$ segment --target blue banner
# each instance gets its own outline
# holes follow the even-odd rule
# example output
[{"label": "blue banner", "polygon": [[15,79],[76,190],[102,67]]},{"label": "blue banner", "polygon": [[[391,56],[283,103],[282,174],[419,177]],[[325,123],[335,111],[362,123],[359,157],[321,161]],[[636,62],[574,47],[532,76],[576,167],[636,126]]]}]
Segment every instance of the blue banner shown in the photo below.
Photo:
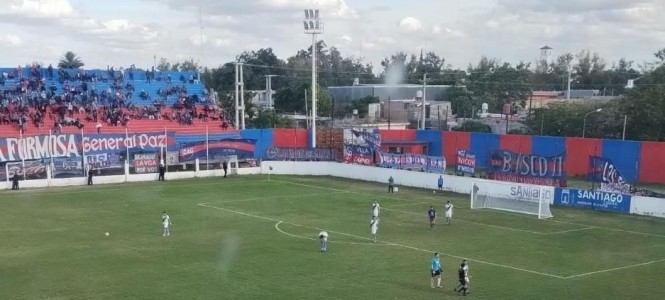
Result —
[{"label": "blue banner", "polygon": [[128,147],[134,151],[157,151],[163,147],[175,145],[175,132],[159,133],[103,134],[66,134],[25,136],[21,138],[0,138],[0,162],[18,161],[65,157],[80,157],[88,155],[126,152]]},{"label": "blue banner", "polygon": [[373,149],[376,151],[380,151],[381,141],[381,137],[379,132],[380,131],[376,129],[371,132],[355,130],[352,130],[352,133],[356,136],[362,137],[367,144]]},{"label": "blue banner", "polygon": [[438,173],[444,173],[446,166],[446,162],[444,157],[438,157],[413,154],[399,154],[379,152],[379,165],[383,167],[406,169],[420,169],[420,170]]},{"label": "blue banner", "polygon": [[556,188],[555,191],[554,205],[567,206],[582,208],[623,213],[629,213],[630,211],[631,196],[630,195],[600,191]]},{"label": "blue banner", "polygon": [[457,150],[457,157],[456,168],[458,172],[470,174],[475,174],[476,159],[476,155],[470,153],[465,150]]},{"label": "blue banner", "polygon": [[565,154],[550,157],[534,155],[529,155],[521,154],[506,150],[498,150],[491,154],[488,169],[488,178],[496,180],[523,183],[554,186],[557,187],[566,186],[565,179],[565,172],[563,171]]},{"label": "blue banner", "polygon": [[239,158],[253,158],[256,145],[256,140],[244,139],[222,139],[220,140],[195,142],[186,144],[181,147],[179,151],[179,161],[181,162],[192,161],[196,159],[208,158],[212,160],[218,157],[222,157],[230,155],[235,155]]},{"label": "blue banner", "polygon": [[354,145],[345,145],[344,150],[344,157],[343,161],[346,163],[358,164],[363,165],[374,165],[373,152],[372,148],[364,146]]},{"label": "blue banner", "polygon": [[335,156],[332,149],[322,148],[317,148],[313,149],[309,148],[289,148],[271,147],[267,147],[266,150],[266,160],[302,160],[331,161],[335,160]]},{"label": "blue banner", "polygon": [[601,190],[609,192],[623,193],[625,194],[630,193],[631,186],[623,178],[618,170],[610,159],[593,156],[589,156],[589,171],[587,175],[587,180],[593,182],[599,182],[601,186]]}]

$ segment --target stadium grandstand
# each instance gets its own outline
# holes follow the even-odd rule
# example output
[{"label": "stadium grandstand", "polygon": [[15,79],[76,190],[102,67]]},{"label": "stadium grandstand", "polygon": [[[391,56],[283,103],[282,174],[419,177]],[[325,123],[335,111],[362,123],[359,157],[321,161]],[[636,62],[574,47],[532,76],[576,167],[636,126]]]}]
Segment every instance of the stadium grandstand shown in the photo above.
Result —
[{"label": "stadium grandstand", "polygon": [[126,128],[145,132],[168,129],[180,132],[220,132],[233,128],[230,120],[218,106],[215,99],[205,88],[197,72],[175,72],[137,69],[133,65],[126,69],[114,70],[113,66],[105,70],[58,69],[51,66],[45,67],[35,65],[29,68],[0,68],[0,137],[13,137],[23,134],[29,135],[55,133],[124,133]]}]

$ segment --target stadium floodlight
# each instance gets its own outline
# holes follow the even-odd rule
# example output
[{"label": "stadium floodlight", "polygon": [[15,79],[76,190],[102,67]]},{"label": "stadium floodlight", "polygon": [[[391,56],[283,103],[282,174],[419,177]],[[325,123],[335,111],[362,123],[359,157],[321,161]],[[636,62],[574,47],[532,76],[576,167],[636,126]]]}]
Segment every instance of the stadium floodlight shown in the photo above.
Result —
[{"label": "stadium floodlight", "polygon": [[311,145],[312,148],[316,148],[316,124],[317,108],[316,104],[317,100],[316,85],[316,61],[316,52],[317,48],[316,46],[317,40],[316,36],[319,34],[323,34],[324,23],[320,18],[320,14],[318,9],[304,9],[305,17],[303,22],[305,34],[309,34],[312,35],[312,86],[311,90],[312,92],[312,109]]},{"label": "stadium floodlight", "polygon": [[[540,219],[553,218],[550,208],[550,201],[553,197],[552,193],[548,191],[546,187],[505,182],[493,181],[480,181],[474,182],[471,190],[470,209],[482,209],[484,208],[534,215]],[[509,193],[501,193],[504,191],[512,191]],[[514,186],[518,186],[517,190]]]},{"label": "stadium floodlight", "polygon": [[602,110],[602,108],[598,108],[598,109],[591,111],[586,114],[584,118],[583,125],[583,134],[582,138],[586,138],[585,137],[586,121],[588,116],[593,113],[601,112]]}]

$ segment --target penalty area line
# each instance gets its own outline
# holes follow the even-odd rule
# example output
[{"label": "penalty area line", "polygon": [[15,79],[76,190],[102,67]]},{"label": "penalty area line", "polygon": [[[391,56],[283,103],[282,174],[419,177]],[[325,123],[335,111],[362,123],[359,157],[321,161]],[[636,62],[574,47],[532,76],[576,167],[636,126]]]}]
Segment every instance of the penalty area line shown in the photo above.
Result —
[{"label": "penalty area line", "polygon": [[[421,252],[430,253],[438,252],[441,255],[459,259],[465,259],[469,261],[514,270],[529,273],[560,279],[565,279],[565,277],[521,268],[475,259],[460,256],[411,246],[396,243],[387,241],[378,240],[377,243],[380,243],[406,249],[409,249]],[[277,223],[282,223],[300,227],[321,230],[325,230],[320,228],[280,220],[248,213],[205,204],[196,204],[199,206],[223,211],[241,215],[243,216],[270,221]],[[373,241],[375,240],[371,238],[330,230],[325,231],[364,240]]]},{"label": "penalty area line", "polygon": [[[656,237],[665,238],[665,235],[627,230],[622,229],[590,225],[563,221],[557,220],[546,220],[544,221],[578,226],[583,227],[578,230],[601,229],[612,231],[621,232],[639,235],[649,236]],[[281,180],[277,180],[273,179],[272,181],[301,186],[321,189],[337,191],[345,191],[340,189],[306,184]],[[352,191],[347,192],[361,195],[378,197],[382,198],[395,200],[408,201],[408,200],[401,198],[392,196],[372,194],[360,192]],[[562,232],[554,232],[550,233],[539,233],[542,234],[553,234],[564,233]],[[493,212],[502,213],[506,213],[499,210]],[[510,213],[516,216],[523,217],[523,216]]]},{"label": "penalty area line", "polygon": [[658,260],[642,263],[625,266],[621,267],[613,268],[591,272],[565,277],[564,279],[569,279],[581,277],[595,274],[609,272],[613,271],[620,270],[637,267],[654,264],[658,263],[665,262],[665,259],[662,259]]},{"label": "penalty area line", "polygon": [[[288,236],[290,236],[296,238],[310,240],[314,241],[318,241],[318,239],[314,238],[297,235],[287,232],[283,230],[278,226],[283,223],[285,222],[281,221],[280,221],[275,224],[274,228],[279,232]],[[389,246],[387,245],[382,243],[378,243],[362,242],[364,243],[356,242],[338,241],[332,240],[327,241],[330,243],[342,244],[359,245],[369,245],[380,246],[380,245]]]},{"label": "penalty area line", "polygon": [[323,196],[333,194],[339,194],[350,193],[346,191],[338,191],[340,192],[326,193],[325,194],[319,193],[315,193],[303,194],[293,195],[271,196],[260,197],[244,199],[235,200],[221,201],[207,202],[198,204],[221,204],[225,203],[244,202],[254,201],[267,200],[278,199],[289,198],[312,197]]}]

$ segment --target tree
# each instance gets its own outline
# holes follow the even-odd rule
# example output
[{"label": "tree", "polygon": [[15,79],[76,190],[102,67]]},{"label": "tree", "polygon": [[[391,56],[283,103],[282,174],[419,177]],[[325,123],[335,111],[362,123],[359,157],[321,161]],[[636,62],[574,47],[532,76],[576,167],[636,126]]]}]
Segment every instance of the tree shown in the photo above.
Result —
[{"label": "tree", "polygon": [[171,69],[171,65],[168,61],[167,59],[162,57],[163,58],[160,58],[158,65],[157,64],[156,69],[163,72],[166,71],[170,71]]},{"label": "tree", "polygon": [[473,93],[474,97],[483,102],[488,104],[490,112],[501,112],[505,103],[524,107],[528,98],[532,91],[529,82],[531,75],[528,64],[522,63],[513,66],[509,63],[500,63],[499,60],[482,57],[476,66],[470,65],[467,72],[470,74],[467,79],[467,89]]},{"label": "tree", "polygon": [[80,57],[72,51],[67,51],[60,59],[59,63],[58,64],[58,68],[65,69],[76,69],[80,68],[84,66],[84,64]]},{"label": "tree", "polygon": [[[305,114],[305,99],[307,98],[307,105],[309,106],[311,102],[311,85],[309,82],[301,81],[295,81],[284,87],[278,90],[275,96],[275,108],[279,111],[286,113],[298,113]],[[332,110],[332,101],[325,87],[317,86],[317,116],[329,116]],[[307,97],[304,96],[307,92]]]},{"label": "tree", "polygon": [[462,125],[455,128],[456,131],[472,132],[491,133],[491,127],[480,122],[471,120],[466,120]]},{"label": "tree", "polygon": [[[535,109],[530,120],[526,120],[530,131],[547,136],[574,136],[581,137],[583,132],[584,124],[584,118],[587,113],[601,107],[593,105],[573,102],[562,102],[549,103],[547,109],[541,108]],[[587,116],[586,137],[597,137],[602,136],[601,131],[593,129],[600,126],[598,121],[602,119],[602,114],[594,113]]]},{"label": "tree", "polygon": [[278,114],[273,110],[262,109],[258,109],[253,117],[249,119],[248,123],[246,125],[250,128],[288,128],[294,126],[294,121],[280,114]]}]

